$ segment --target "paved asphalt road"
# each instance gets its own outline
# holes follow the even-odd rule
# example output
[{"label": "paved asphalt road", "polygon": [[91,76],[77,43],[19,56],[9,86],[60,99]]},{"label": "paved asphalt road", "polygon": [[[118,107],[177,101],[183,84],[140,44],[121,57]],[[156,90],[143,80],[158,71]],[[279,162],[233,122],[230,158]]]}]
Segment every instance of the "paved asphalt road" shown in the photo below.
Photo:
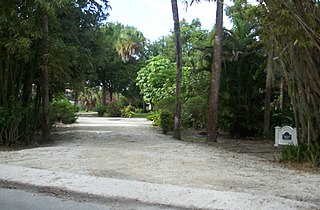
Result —
[{"label": "paved asphalt road", "polygon": [[61,198],[33,192],[16,189],[10,189],[0,188],[0,210],[112,210],[140,209],[145,210],[174,209],[160,206],[129,202],[111,201],[107,202],[105,201],[101,204],[85,201],[78,201],[70,200],[70,198]]}]

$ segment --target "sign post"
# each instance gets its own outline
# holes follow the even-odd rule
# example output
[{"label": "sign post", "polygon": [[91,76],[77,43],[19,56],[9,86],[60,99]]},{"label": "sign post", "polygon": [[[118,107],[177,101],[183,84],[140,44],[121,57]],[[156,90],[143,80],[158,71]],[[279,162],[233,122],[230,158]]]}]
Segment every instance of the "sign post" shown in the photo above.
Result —
[{"label": "sign post", "polygon": [[278,147],[278,145],[293,145],[298,146],[297,136],[296,133],[296,129],[289,126],[285,126],[281,128],[282,127],[277,126],[276,128],[275,126],[275,142],[274,146]]}]

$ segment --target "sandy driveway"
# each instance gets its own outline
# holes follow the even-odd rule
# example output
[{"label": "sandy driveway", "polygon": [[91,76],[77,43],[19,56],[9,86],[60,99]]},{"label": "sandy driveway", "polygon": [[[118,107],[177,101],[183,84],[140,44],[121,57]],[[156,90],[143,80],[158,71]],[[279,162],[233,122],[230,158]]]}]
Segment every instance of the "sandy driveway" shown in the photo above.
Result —
[{"label": "sandy driveway", "polygon": [[0,152],[0,163],[14,165],[65,172],[140,181],[163,184],[171,184],[180,186],[193,187],[223,191],[245,192],[257,195],[268,195],[286,198],[315,204],[320,206],[320,175],[286,169],[264,159],[249,155],[230,152],[213,146],[177,141],[170,137],[163,135],[145,119],[132,119],[85,117],[80,117],[77,122],[71,126],[58,128],[52,133],[57,142],[50,146],[18,151]]}]

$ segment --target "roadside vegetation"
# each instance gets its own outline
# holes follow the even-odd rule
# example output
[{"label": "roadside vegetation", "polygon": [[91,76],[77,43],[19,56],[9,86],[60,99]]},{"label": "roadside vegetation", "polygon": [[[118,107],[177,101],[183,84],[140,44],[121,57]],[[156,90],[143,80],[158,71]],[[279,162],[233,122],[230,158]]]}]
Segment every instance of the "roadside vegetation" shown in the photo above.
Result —
[{"label": "roadside vegetation", "polygon": [[[145,117],[161,127],[164,133],[173,134],[175,138],[181,139],[180,131],[197,130],[206,137],[206,142],[215,142],[221,133],[226,133],[232,138],[241,139],[249,137],[273,139],[275,126],[289,125],[297,129],[299,146],[284,146],[281,155],[281,161],[308,162],[315,166],[320,164],[320,69],[320,59],[319,1],[261,1],[257,5],[252,5],[243,0],[234,0],[234,5],[226,8],[227,14],[233,24],[233,28],[227,29],[216,23],[212,30],[203,30],[199,20],[175,22],[175,31],[151,43],[147,39],[137,28],[119,23],[107,23],[111,2],[107,1],[60,0],[53,3],[33,0],[29,1],[1,1],[0,9],[0,146],[27,145],[51,142],[50,129],[55,122],[72,123],[76,121],[78,111],[83,112],[95,111],[99,117]],[[217,1],[217,20],[222,17],[223,1]],[[186,1],[189,6],[203,1],[197,0]],[[41,140],[33,136],[40,131],[42,135]],[[181,62],[177,62],[177,56],[181,51]],[[172,1],[173,8],[177,1]]]}]

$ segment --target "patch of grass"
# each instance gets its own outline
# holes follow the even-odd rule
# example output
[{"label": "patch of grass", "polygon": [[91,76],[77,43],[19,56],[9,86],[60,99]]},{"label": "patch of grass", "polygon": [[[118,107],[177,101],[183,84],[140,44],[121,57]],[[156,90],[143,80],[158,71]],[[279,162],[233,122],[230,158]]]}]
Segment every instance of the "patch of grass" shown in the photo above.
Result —
[{"label": "patch of grass", "polygon": [[137,113],[135,112],[132,117],[133,118],[145,118],[150,114],[148,113]]},{"label": "patch of grass", "polygon": [[194,136],[184,135],[182,135],[182,140],[188,142],[200,143],[204,143],[206,142],[206,138]]},{"label": "patch of grass", "polygon": [[182,140],[188,142],[201,143],[205,143],[206,141],[206,136],[198,134],[199,132],[200,131],[192,130],[183,130],[182,133]]}]

